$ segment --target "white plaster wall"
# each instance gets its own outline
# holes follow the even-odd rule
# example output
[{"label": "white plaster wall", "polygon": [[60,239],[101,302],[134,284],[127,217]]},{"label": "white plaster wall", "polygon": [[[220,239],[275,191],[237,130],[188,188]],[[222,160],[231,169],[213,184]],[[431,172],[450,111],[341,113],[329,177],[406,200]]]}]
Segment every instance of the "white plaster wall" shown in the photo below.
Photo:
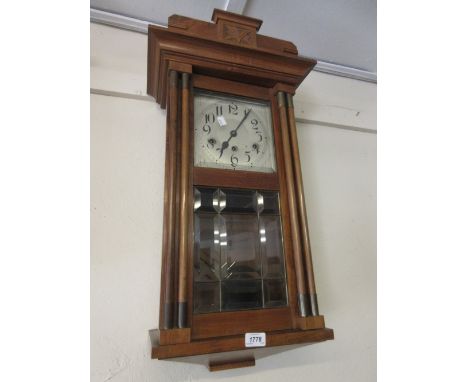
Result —
[{"label": "white plaster wall", "polygon": [[146,35],[93,24],[91,28],[91,197],[91,381],[200,381],[221,379],[227,381],[284,381],[363,382],[376,380],[376,117],[375,105],[376,87],[372,84],[313,72],[300,88],[296,97],[296,108],[300,146],[320,309],[325,316],[327,325],[335,330],[335,340],[299,348],[258,360],[257,367],[211,373],[203,366],[151,359],[148,330],[158,326],[158,306],[160,277],[165,129],[165,113],[146,93]]}]

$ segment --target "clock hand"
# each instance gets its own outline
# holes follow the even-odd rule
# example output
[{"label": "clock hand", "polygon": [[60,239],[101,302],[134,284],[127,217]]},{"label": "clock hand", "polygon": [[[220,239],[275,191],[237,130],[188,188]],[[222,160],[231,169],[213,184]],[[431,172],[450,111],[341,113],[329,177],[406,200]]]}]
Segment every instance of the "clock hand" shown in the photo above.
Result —
[{"label": "clock hand", "polygon": [[[246,119],[248,116],[252,109],[249,109],[248,111],[243,118],[234,131],[237,132],[237,131]],[[232,134],[232,130],[231,132],[231,137],[228,139],[230,140],[232,136],[236,136],[236,134],[234,135]]]},{"label": "clock hand", "polygon": [[229,146],[229,141],[226,141],[222,142],[222,144],[219,158],[221,158],[225,149]]},{"label": "clock hand", "polygon": [[233,137],[237,136],[237,131],[241,126],[248,116],[252,109],[249,109],[247,113],[245,114],[243,118],[235,129],[230,131],[230,136],[227,141],[222,142],[222,144],[219,158],[221,158],[223,153],[225,149],[229,147],[229,142]]}]

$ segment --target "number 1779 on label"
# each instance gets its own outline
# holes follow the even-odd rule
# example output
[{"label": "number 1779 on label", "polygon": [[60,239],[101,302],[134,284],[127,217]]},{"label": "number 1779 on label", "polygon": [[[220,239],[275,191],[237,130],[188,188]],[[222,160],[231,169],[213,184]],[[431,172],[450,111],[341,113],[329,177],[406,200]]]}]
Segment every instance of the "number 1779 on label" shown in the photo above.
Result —
[{"label": "number 1779 on label", "polygon": [[265,347],[266,345],[266,334],[264,333],[246,333],[245,336],[245,347]]}]

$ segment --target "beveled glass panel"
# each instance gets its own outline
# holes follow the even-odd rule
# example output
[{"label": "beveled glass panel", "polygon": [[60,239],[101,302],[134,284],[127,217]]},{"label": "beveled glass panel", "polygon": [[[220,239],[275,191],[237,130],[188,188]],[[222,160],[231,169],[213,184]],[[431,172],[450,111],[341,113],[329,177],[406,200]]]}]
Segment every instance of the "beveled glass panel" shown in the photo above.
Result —
[{"label": "beveled glass panel", "polygon": [[274,307],[283,306],[287,304],[286,284],[284,279],[264,279],[263,282],[264,304],[264,307]]},{"label": "beveled glass panel", "polygon": [[254,309],[262,307],[262,280],[234,280],[230,281],[222,281],[221,291],[222,309],[223,311],[230,310],[235,310]]},{"label": "beveled glass panel", "polygon": [[280,216],[268,215],[260,215],[259,229],[260,239],[260,243],[263,265],[263,278],[285,278],[285,274],[282,237],[281,221]]},{"label": "beveled glass panel", "polygon": [[216,190],[212,188],[196,187],[194,190],[194,211],[199,212],[216,212],[214,207],[213,200],[213,195]]},{"label": "beveled glass panel", "polygon": [[194,282],[193,301],[193,309],[195,313],[199,313],[218,312],[220,309],[220,286],[219,282]]},{"label": "beveled glass panel", "polygon": [[193,262],[194,266],[193,289],[193,313],[203,313],[277,307],[287,305],[287,289],[282,232],[278,192],[253,190],[203,187],[194,187],[194,243]]},{"label": "beveled glass panel", "polygon": [[256,212],[256,204],[255,191],[249,190],[244,190],[222,189],[226,196],[226,206],[223,212],[252,212],[252,213]]},{"label": "beveled glass panel", "polygon": [[218,213],[223,211],[226,205],[226,195],[222,190],[218,189],[216,189],[213,194],[213,207]]},{"label": "beveled glass panel", "polygon": [[259,214],[263,212],[264,208],[264,199],[262,193],[258,192],[255,193],[256,210]]},{"label": "beveled glass panel", "polygon": [[265,214],[279,214],[279,208],[278,193],[276,192],[261,191],[258,193],[261,193],[263,201],[263,207],[262,211],[259,211],[260,213]]},{"label": "beveled glass panel", "polygon": [[218,215],[203,213],[195,214],[194,229],[195,248],[194,249],[194,281],[219,281],[220,257],[220,234],[223,229],[223,218]]},{"label": "beveled glass panel", "polygon": [[221,258],[221,274],[223,279],[250,279],[261,278],[261,259],[258,242],[258,223],[256,215],[225,214],[223,215],[225,223],[225,231],[220,238]]}]

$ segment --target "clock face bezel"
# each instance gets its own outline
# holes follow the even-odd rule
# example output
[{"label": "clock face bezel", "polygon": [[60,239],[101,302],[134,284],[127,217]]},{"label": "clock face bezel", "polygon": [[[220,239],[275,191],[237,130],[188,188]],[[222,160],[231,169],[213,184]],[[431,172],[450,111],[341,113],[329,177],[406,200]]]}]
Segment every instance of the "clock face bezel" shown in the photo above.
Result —
[{"label": "clock face bezel", "polygon": [[272,109],[270,101],[235,95],[224,92],[209,91],[195,87],[193,92],[194,104],[194,152],[193,163],[194,167],[214,168],[232,171],[246,171],[258,173],[276,173],[277,169]]},{"label": "clock face bezel", "polygon": [[[283,152],[278,107],[275,95],[269,89],[264,87],[207,76],[203,74],[197,74],[193,73],[192,78],[190,96],[190,164],[192,175],[192,183],[202,186],[214,186],[234,188],[247,188],[263,190],[280,190],[280,180],[284,173]],[[263,172],[247,171],[239,169],[234,171],[228,169],[208,167],[200,167],[195,165],[195,129],[194,96],[195,90],[220,94],[225,94],[231,97],[236,97],[258,102],[268,103],[270,107],[272,120],[271,126],[273,135],[273,148],[276,165],[276,172]]]}]

